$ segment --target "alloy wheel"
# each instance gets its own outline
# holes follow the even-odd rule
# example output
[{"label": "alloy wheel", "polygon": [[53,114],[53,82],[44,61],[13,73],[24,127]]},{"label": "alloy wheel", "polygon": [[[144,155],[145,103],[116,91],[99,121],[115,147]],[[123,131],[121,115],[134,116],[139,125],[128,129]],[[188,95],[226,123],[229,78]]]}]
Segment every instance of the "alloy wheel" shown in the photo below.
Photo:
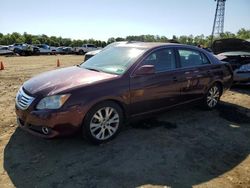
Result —
[{"label": "alloy wheel", "polygon": [[111,137],[117,132],[119,125],[120,120],[119,115],[115,109],[111,107],[105,107],[100,109],[95,113],[94,114],[90,122],[90,131],[93,137],[97,139],[98,140],[105,140]]},{"label": "alloy wheel", "polygon": [[210,108],[214,108],[218,102],[219,100],[220,95],[220,91],[218,87],[216,86],[214,86],[210,88],[207,95],[207,104]]}]

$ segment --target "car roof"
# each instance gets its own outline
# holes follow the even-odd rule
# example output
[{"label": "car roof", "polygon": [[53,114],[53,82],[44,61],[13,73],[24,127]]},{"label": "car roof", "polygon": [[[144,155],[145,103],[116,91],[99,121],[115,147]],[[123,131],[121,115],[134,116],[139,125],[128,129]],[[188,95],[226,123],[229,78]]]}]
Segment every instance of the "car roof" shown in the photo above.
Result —
[{"label": "car roof", "polygon": [[173,43],[168,43],[152,42],[140,42],[134,41],[136,42],[132,41],[127,41],[129,42],[122,42],[118,44],[114,45],[114,47],[130,47],[141,48],[150,49],[159,47],[163,46],[176,47],[185,47],[194,49],[198,49],[197,47],[183,44]]}]

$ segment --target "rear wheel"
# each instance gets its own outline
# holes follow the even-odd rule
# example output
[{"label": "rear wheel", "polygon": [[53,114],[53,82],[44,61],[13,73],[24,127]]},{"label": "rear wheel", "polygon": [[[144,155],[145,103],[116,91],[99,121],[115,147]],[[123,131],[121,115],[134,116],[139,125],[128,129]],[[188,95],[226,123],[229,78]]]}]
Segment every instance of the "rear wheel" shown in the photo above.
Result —
[{"label": "rear wheel", "polygon": [[222,93],[221,88],[218,84],[215,84],[209,88],[205,97],[204,102],[206,109],[214,109],[217,105],[220,99],[221,93]]},{"label": "rear wheel", "polygon": [[119,132],[122,126],[123,122],[123,115],[122,110],[119,105],[113,102],[104,102],[97,105],[90,110],[87,114],[84,121],[83,128],[83,136],[87,138],[90,141],[95,144],[100,144],[108,141],[114,138]]},{"label": "rear wheel", "polygon": [[82,55],[86,54],[85,53],[83,50],[79,50],[79,54]]},{"label": "rear wheel", "polygon": [[18,54],[20,50],[17,48],[16,48],[12,51],[17,54],[17,52]]}]

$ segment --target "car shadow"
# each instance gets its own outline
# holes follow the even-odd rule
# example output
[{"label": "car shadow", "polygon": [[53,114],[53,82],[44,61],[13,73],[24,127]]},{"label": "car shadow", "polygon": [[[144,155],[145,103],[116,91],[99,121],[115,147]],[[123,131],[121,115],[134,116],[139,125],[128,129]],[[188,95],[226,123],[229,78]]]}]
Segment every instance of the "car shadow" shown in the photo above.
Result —
[{"label": "car shadow", "polygon": [[230,90],[243,94],[245,94],[250,95],[250,85],[235,85],[233,86],[232,86]]},{"label": "car shadow", "polygon": [[110,187],[135,187],[145,185],[165,185],[173,187],[191,187],[198,184],[206,182],[229,171],[242,162],[250,154],[250,127],[249,123],[241,122],[232,122],[220,114],[226,113],[222,109],[229,108],[229,110],[234,111],[241,107],[227,103],[223,103],[224,107],[219,107],[218,110],[210,111],[205,111],[195,108],[181,108],[172,110],[160,115],[156,119],[157,126],[154,128],[155,121],[149,122],[151,128],[137,128],[144,127],[145,122],[136,122],[142,126],[127,126],[116,139],[108,143],[97,146],[92,145],[83,140],[78,136],[71,138],[63,138],[50,140],[46,140],[35,137],[17,128],[11,137],[4,151],[4,166],[15,187]]}]

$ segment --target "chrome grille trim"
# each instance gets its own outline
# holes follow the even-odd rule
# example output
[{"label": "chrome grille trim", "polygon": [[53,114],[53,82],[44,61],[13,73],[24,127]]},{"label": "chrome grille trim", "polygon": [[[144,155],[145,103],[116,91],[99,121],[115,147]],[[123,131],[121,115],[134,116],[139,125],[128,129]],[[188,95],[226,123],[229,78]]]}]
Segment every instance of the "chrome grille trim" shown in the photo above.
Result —
[{"label": "chrome grille trim", "polygon": [[35,98],[28,95],[24,92],[22,88],[20,88],[16,96],[16,104],[18,107],[19,108],[22,110],[26,110],[34,100]]}]

